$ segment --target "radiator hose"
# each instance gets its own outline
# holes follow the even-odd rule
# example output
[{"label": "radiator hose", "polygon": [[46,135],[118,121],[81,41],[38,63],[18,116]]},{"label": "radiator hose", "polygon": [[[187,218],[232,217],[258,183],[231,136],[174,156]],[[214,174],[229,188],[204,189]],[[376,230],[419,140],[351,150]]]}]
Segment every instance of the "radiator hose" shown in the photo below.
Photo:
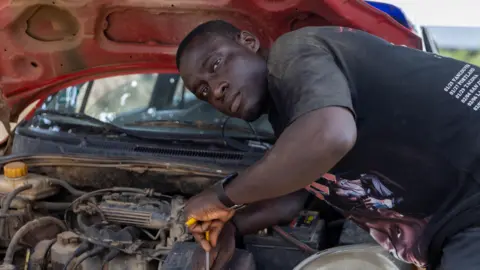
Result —
[{"label": "radiator hose", "polygon": [[62,231],[66,231],[66,227],[64,223],[60,220],[56,218],[47,216],[45,217],[41,217],[37,219],[28,222],[24,225],[15,233],[10,242],[7,249],[3,262],[3,264],[11,265],[13,261],[15,252],[20,241],[26,234],[39,227],[44,226],[48,224],[52,224],[56,225],[62,229]]}]

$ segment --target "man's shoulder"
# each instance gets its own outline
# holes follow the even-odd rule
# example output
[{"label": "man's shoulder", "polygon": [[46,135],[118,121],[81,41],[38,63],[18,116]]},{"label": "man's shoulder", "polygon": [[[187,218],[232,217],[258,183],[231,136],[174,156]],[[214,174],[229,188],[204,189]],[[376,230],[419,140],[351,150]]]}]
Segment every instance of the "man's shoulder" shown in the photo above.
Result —
[{"label": "man's shoulder", "polygon": [[311,45],[322,45],[321,39],[322,35],[328,32],[333,32],[335,27],[318,27],[313,26],[309,27],[306,27],[286,33],[277,38],[270,48],[270,57],[278,57],[284,54],[281,52],[295,50],[302,46],[310,44]]},{"label": "man's shoulder", "polygon": [[282,45],[289,40],[294,41],[293,39],[300,41],[309,40],[313,38],[314,39],[321,37],[329,33],[336,33],[340,32],[341,27],[333,26],[308,26],[306,27],[300,28],[283,34],[277,38],[272,47]]},{"label": "man's shoulder", "polygon": [[290,61],[302,56],[300,55],[307,55],[314,51],[319,52],[328,53],[328,48],[327,50],[326,45],[322,40],[322,38],[326,33],[335,31],[335,27],[305,27],[303,28],[286,33],[279,37],[272,45],[269,52],[268,61],[268,67],[271,74],[275,76],[279,77]]}]

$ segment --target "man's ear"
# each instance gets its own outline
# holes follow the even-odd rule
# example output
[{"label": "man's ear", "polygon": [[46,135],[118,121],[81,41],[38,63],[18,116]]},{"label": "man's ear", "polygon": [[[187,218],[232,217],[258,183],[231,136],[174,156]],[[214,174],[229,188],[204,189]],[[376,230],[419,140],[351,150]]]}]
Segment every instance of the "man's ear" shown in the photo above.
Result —
[{"label": "man's ear", "polygon": [[237,42],[248,49],[254,52],[255,53],[257,53],[260,48],[260,42],[258,38],[254,35],[251,33],[247,31],[242,31],[238,34],[237,38]]}]

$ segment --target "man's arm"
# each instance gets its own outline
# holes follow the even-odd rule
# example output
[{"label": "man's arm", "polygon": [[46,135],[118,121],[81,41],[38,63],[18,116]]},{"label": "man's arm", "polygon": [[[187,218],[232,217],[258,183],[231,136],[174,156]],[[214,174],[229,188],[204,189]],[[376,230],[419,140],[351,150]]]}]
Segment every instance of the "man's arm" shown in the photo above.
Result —
[{"label": "man's arm", "polygon": [[356,138],[356,125],[352,114],[349,110],[339,107],[327,107],[306,114],[300,117],[285,130],[269,153],[259,162],[242,173],[228,185],[224,188],[227,194],[236,204],[245,204],[278,197],[303,188],[314,181],[323,174],[327,172],[347,154],[354,145]]},{"label": "man's arm", "polygon": [[[347,154],[355,144],[357,132],[350,84],[330,46],[319,40],[318,35],[322,35],[313,28],[306,28],[301,30],[292,32],[279,38],[271,49],[269,57],[269,81],[270,95],[276,109],[280,116],[280,121],[285,128],[271,150],[264,158],[242,173],[224,188],[227,194],[236,204],[250,203],[281,196],[300,189],[311,183],[327,172]],[[342,33],[330,32],[331,37]]]},{"label": "man's arm", "polygon": [[289,223],[295,218],[304,207],[309,194],[306,190],[301,190],[296,192],[277,198],[254,203],[238,211],[232,219],[241,235],[244,235],[254,233],[262,229],[275,225]]}]

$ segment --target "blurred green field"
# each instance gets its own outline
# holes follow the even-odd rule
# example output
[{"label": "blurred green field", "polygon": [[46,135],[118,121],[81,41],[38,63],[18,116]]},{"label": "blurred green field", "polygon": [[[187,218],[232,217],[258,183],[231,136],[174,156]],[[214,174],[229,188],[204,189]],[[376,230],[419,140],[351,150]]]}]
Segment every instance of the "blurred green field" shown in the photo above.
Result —
[{"label": "blurred green field", "polygon": [[439,54],[450,57],[470,63],[475,65],[480,66],[480,50],[476,51],[460,50],[447,50],[441,49]]}]

